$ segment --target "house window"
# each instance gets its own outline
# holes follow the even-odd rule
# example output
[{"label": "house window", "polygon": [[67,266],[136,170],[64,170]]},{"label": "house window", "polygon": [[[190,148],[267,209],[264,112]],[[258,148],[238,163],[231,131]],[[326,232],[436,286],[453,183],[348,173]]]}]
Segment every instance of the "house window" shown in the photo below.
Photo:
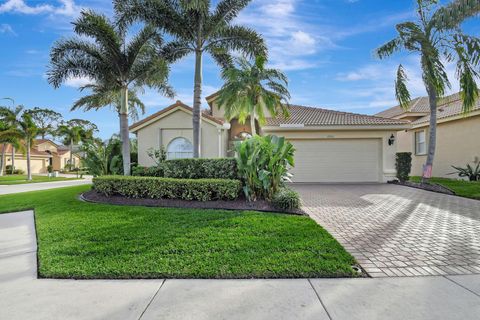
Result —
[{"label": "house window", "polygon": [[169,144],[167,148],[167,159],[174,159],[193,158],[193,146],[190,141],[185,138],[181,137],[180,137],[173,139]]},{"label": "house window", "polygon": [[417,131],[419,132],[415,132],[415,154],[418,155],[425,155],[426,153],[426,135],[425,131]]}]

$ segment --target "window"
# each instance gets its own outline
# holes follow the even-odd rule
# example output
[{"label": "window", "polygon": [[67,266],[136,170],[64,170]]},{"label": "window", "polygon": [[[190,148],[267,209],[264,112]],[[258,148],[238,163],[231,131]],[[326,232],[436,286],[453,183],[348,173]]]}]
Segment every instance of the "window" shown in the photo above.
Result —
[{"label": "window", "polygon": [[415,132],[415,154],[418,155],[425,155],[426,153],[426,136],[425,131],[417,131],[419,132]]},{"label": "window", "polygon": [[173,139],[169,144],[167,148],[167,159],[175,159],[192,158],[193,156],[193,146],[190,141],[185,138],[181,137],[180,137]]}]

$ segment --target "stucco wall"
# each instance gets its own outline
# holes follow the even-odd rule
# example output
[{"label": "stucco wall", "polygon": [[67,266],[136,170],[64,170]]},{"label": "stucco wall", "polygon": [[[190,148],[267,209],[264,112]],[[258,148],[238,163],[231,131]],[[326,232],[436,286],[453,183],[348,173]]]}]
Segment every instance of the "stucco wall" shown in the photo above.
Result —
[{"label": "stucco wall", "polygon": [[381,160],[382,174],[381,172],[383,183],[394,178],[396,173],[395,166],[395,156],[397,148],[397,143],[391,146],[388,145],[388,141],[392,134],[396,136],[395,131],[370,131],[366,130],[338,131],[299,131],[290,130],[286,131],[264,132],[267,134],[274,134],[278,136],[283,136],[290,140],[301,139],[326,139],[330,140],[339,139],[381,139]]},{"label": "stucco wall", "polygon": [[[193,143],[193,135],[192,118],[191,114],[181,109],[178,109],[173,112],[158,120],[144,127],[137,131],[138,145],[138,161],[140,166],[151,166],[155,163],[147,156],[147,150],[151,148],[157,149],[162,145],[166,148],[173,139],[179,137],[184,137]],[[203,119],[201,129],[201,157],[206,158],[217,158],[219,155],[224,156],[226,152],[225,147],[226,134],[222,132],[222,140],[220,145],[218,127]]]},{"label": "stucco wall", "polygon": [[[437,145],[433,168],[433,176],[440,177],[447,177],[452,178],[456,176],[447,174],[455,171],[450,165],[460,166],[464,167],[468,163],[472,163],[480,160],[480,116],[475,116],[437,124]],[[398,135],[400,141],[399,146],[399,151],[406,152],[412,152],[412,175],[418,176],[422,174],[422,169],[426,159],[426,155],[415,155],[414,144],[414,132],[426,129],[424,128],[413,129],[405,133],[403,132]],[[428,129],[426,139],[428,145]]]}]

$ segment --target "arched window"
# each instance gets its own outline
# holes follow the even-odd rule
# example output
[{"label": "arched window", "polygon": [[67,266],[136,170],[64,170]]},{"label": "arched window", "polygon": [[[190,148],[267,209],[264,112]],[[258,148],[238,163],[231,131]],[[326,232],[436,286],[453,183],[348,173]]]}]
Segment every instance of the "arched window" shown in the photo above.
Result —
[{"label": "arched window", "polygon": [[174,139],[168,144],[167,151],[167,159],[174,159],[193,158],[193,146],[190,141],[185,138],[181,137],[179,137]]}]

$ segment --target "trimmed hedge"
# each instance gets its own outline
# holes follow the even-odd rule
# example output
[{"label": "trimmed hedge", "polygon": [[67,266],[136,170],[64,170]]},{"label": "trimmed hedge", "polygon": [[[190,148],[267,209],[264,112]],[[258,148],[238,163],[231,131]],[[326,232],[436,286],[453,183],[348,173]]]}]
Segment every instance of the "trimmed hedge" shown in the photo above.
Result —
[{"label": "trimmed hedge", "polygon": [[411,171],[412,159],[412,154],[409,152],[404,152],[400,153],[396,153],[396,172],[397,170],[396,176],[399,180],[400,182],[404,182],[409,180],[409,176]]},{"label": "trimmed hedge", "polygon": [[159,199],[164,198],[173,199],[202,201],[221,200],[234,200],[238,198],[242,186],[241,181],[229,179],[180,179],[149,177],[115,176],[102,176],[93,178],[93,189],[107,196],[118,194],[130,198],[150,198]]},{"label": "trimmed hedge", "polygon": [[300,208],[300,197],[298,193],[290,188],[284,187],[277,192],[274,196],[272,200],[272,205],[276,208],[285,211],[294,210]]},{"label": "trimmed hedge", "polygon": [[132,168],[132,175],[134,176],[155,177],[163,177],[164,175],[164,171],[162,166],[146,167],[141,166],[137,166]]},{"label": "trimmed hedge", "polygon": [[164,172],[164,177],[170,178],[187,179],[238,179],[237,163],[235,158],[219,158],[217,159],[186,159],[166,160],[162,165]]}]

